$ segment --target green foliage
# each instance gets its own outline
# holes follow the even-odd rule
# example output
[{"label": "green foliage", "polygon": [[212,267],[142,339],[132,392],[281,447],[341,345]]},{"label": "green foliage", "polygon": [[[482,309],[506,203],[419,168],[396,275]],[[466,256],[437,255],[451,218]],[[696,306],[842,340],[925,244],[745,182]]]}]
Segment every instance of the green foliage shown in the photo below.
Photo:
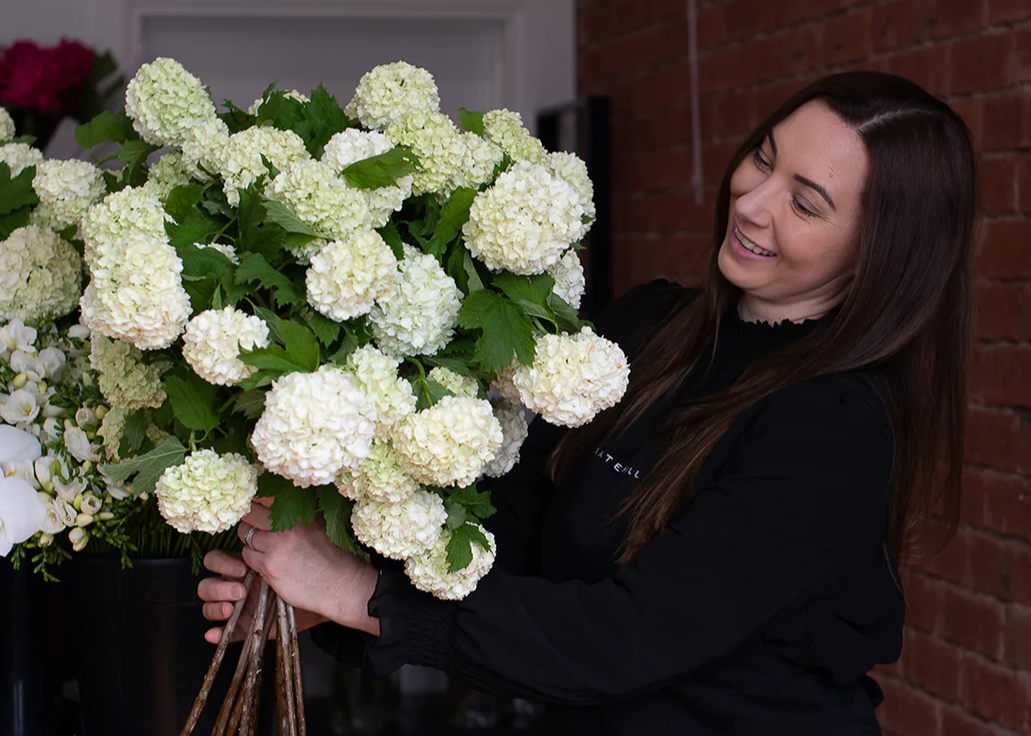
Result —
[{"label": "green foliage", "polygon": [[240,414],[250,420],[256,420],[264,411],[266,392],[259,389],[251,389],[253,390],[241,391],[233,394],[226,406],[233,412]]},{"label": "green foliage", "polygon": [[36,172],[35,166],[26,167],[16,176],[12,178],[10,168],[7,163],[0,162],[0,215],[7,215],[18,210],[36,205],[39,201],[32,186],[32,182]]},{"label": "green foliage", "polygon": [[400,260],[404,257],[403,242],[399,232],[396,226],[393,222],[388,222],[385,226],[377,231],[392,250],[396,259]]},{"label": "green foliage", "polygon": [[250,253],[245,255],[235,273],[235,283],[239,286],[257,283],[260,288],[270,289],[278,303],[285,306],[304,302],[305,298],[304,288],[294,283],[288,276],[272,267],[260,253]]},{"label": "green foliage", "polygon": [[299,521],[305,525],[312,524],[317,513],[318,503],[315,490],[311,488],[298,488],[290,480],[268,473],[260,475],[258,482],[259,489],[258,495],[264,497],[274,497],[271,509],[272,531],[288,531]]},{"label": "green foliage", "polygon": [[449,490],[449,501],[460,504],[467,509],[469,514],[479,520],[490,518],[496,511],[491,501],[491,495],[489,491],[482,492],[478,491],[475,484],[464,488]]},{"label": "green foliage", "polygon": [[100,113],[87,123],[77,126],[74,133],[76,141],[83,149],[90,150],[103,143],[124,143],[132,138],[138,137],[132,127],[131,121],[122,111],[116,112],[106,110]]},{"label": "green foliage", "polygon": [[432,235],[427,251],[440,260],[447,247],[459,234],[462,228],[468,220],[472,203],[476,196],[476,191],[468,188],[458,188],[445,203],[440,212],[440,216]]},{"label": "green foliage", "polygon": [[397,180],[416,171],[420,164],[418,157],[408,149],[403,147],[397,147],[376,156],[369,157],[345,167],[341,173],[348,182],[353,186],[360,189],[375,189],[395,185]]},{"label": "green foliage", "polygon": [[170,437],[159,446],[145,454],[118,464],[105,464],[100,466],[102,472],[115,482],[128,482],[131,477],[136,476],[132,484],[132,493],[137,496],[143,493],[153,492],[155,486],[165,469],[182,464],[186,456],[186,448],[174,437]]},{"label": "green foliage", "polygon": [[469,523],[465,523],[452,530],[451,536],[446,547],[449,572],[455,572],[468,566],[472,560],[472,544],[476,543],[486,550],[490,548],[489,541],[479,528]]},{"label": "green foliage", "polygon": [[510,364],[514,354],[522,364],[531,364],[535,354],[535,338],[532,324],[522,310],[514,302],[491,290],[483,289],[471,293],[463,301],[458,320],[459,326],[466,329],[477,329],[482,332],[476,342],[474,358],[485,372],[499,372]]},{"label": "green foliage", "polygon": [[327,535],[334,544],[341,549],[367,559],[368,555],[363,549],[354,535],[350,521],[353,506],[353,502],[342,495],[333,487],[325,487],[318,492],[319,509],[324,516]]},{"label": "green foliage", "polygon": [[332,320],[315,311],[310,311],[305,314],[305,318],[318,340],[326,349],[336,342],[343,328],[342,324]]},{"label": "green foliage", "polygon": [[219,426],[220,415],[216,408],[216,397],[217,387],[208,383],[191,371],[184,369],[176,369],[163,377],[163,387],[169,398],[176,418],[188,429],[203,432],[209,432]]},{"label": "green foliage", "polygon": [[344,112],[336,98],[332,95],[321,84],[310,94],[310,102],[304,106],[305,121],[307,125],[302,135],[306,142],[306,147],[314,158],[321,158],[326,144],[335,133],[354,126],[354,122]]},{"label": "green foliage", "polygon": [[126,166],[121,179],[132,186],[142,185],[146,180],[146,161],[151,154],[159,150],[160,146],[153,145],[141,140],[129,140],[122,145],[115,155],[117,159],[125,163]]},{"label": "green foliage", "polygon": [[483,120],[484,116],[482,112],[470,111],[463,107],[460,110],[460,124],[464,131],[474,133],[480,136],[484,136],[484,124]]},{"label": "green foliage", "polygon": [[281,203],[272,201],[266,201],[262,203],[266,211],[268,220],[278,225],[287,232],[303,236],[307,238],[301,244],[317,238],[330,239],[327,235],[311,228],[300,220],[293,211]]},{"label": "green foliage", "polygon": [[146,411],[139,410],[128,416],[123,429],[123,435],[118,450],[119,457],[129,457],[139,451],[146,439]]},{"label": "green foliage", "polygon": [[564,300],[556,294],[553,293],[548,296],[548,304],[554,315],[557,326],[561,331],[569,333],[575,333],[579,332],[585,323],[579,319],[578,312]]},{"label": "green foliage", "polygon": [[422,375],[415,376],[410,376],[409,380],[412,384],[417,401],[416,410],[421,411],[434,405],[446,396],[450,396],[454,394],[436,380],[429,379]]}]

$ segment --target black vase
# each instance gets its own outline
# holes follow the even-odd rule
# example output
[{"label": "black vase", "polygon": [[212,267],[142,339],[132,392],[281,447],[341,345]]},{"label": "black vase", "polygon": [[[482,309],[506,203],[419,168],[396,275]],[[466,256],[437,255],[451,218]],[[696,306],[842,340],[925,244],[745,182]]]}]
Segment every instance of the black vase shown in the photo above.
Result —
[{"label": "black vase", "polygon": [[[77,560],[70,564],[67,577],[72,638],[78,645],[78,676],[85,736],[178,736],[186,722],[216,648],[204,640],[203,633],[212,625],[203,618],[196,591],[199,578],[192,573],[190,559],[134,560],[132,569],[122,570],[118,560]],[[210,734],[240,654],[240,644],[230,645],[195,733]],[[273,733],[267,695],[263,699],[258,733]]]}]

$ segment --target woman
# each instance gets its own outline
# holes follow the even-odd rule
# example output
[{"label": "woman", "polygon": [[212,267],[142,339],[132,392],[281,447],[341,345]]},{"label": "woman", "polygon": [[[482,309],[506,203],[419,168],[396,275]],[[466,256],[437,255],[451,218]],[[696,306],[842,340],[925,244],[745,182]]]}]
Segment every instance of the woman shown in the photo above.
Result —
[{"label": "woman", "polygon": [[[251,540],[242,557],[314,626],[316,640],[342,656],[357,652],[380,674],[407,663],[436,666],[480,689],[547,700],[555,734],[820,735],[879,734],[874,712],[883,696],[866,673],[900,654],[905,609],[895,565],[906,555],[914,526],[932,515],[955,527],[960,490],[969,305],[969,255],[974,207],[975,160],[967,130],[956,113],[909,81],[882,73],[856,72],[823,78],[792,97],[748,138],[730,163],[718,193],[714,246],[706,285],[698,292],[659,282],[631,290],[598,320],[599,329],[631,354],[633,374],[624,402],[580,430],[564,431],[535,421],[517,469],[491,487],[499,512],[488,524],[499,542],[497,566],[465,601],[446,602],[416,591],[390,562],[370,566],[333,548],[318,525],[273,535],[265,507],[255,506],[239,532]],[[225,577],[200,584],[207,618],[223,621],[242,594],[240,559],[212,552],[206,566]]]}]

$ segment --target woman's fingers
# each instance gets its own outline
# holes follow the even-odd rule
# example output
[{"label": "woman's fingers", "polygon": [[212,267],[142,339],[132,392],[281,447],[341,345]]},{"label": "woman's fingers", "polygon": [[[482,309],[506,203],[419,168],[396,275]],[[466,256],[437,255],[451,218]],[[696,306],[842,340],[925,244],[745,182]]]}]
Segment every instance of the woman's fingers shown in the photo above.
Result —
[{"label": "woman's fingers", "polygon": [[272,531],[271,513],[268,507],[252,501],[251,509],[249,513],[242,518],[243,522],[260,530],[267,531]]},{"label": "woman's fingers", "polygon": [[213,621],[220,621],[229,620],[234,608],[233,604],[226,602],[211,602],[203,604],[202,611],[206,620]]},{"label": "woman's fingers", "polygon": [[247,590],[243,584],[235,581],[216,578],[205,578],[198,583],[198,594],[201,599],[207,602],[234,602],[246,598]]},{"label": "woman's fingers", "polygon": [[208,643],[217,645],[220,641],[222,634],[223,628],[212,628],[207,631],[204,636],[205,639]]},{"label": "woman's fingers", "polygon": [[210,571],[223,576],[231,578],[244,578],[247,572],[247,567],[239,555],[234,554],[219,550],[215,550],[206,554],[203,561],[204,567]]}]

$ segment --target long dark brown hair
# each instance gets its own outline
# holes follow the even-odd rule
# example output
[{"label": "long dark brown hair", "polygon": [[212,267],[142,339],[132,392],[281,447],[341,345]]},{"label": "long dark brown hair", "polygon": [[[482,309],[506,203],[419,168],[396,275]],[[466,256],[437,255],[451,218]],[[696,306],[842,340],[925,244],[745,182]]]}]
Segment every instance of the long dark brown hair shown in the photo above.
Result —
[{"label": "long dark brown hair", "polygon": [[628,530],[619,561],[629,562],[688,502],[693,481],[710,452],[744,410],[771,393],[816,376],[869,369],[891,421],[896,453],[884,540],[895,560],[904,560],[917,525],[932,518],[942,523],[947,540],[958,524],[961,490],[968,347],[971,309],[969,259],[975,215],[976,163],[969,132],[958,114],[908,79],[864,70],[823,77],[795,94],[748,136],[729,163],[718,192],[709,269],[700,294],[688,293],[657,328],[633,362],[634,375],[623,401],[582,428],[568,432],[549,460],[549,472],[556,481],[588,450],[604,438],[621,432],[682,383],[718,333],[721,314],[740,299],[742,293],[721,274],[716,259],[728,226],[731,175],[779,123],[808,101],[821,99],[865,144],[871,169],[862,194],[862,216],[856,267],[845,298],[824,327],[755,361],[731,387],[680,410],[670,421],[667,450],[620,508]]}]

